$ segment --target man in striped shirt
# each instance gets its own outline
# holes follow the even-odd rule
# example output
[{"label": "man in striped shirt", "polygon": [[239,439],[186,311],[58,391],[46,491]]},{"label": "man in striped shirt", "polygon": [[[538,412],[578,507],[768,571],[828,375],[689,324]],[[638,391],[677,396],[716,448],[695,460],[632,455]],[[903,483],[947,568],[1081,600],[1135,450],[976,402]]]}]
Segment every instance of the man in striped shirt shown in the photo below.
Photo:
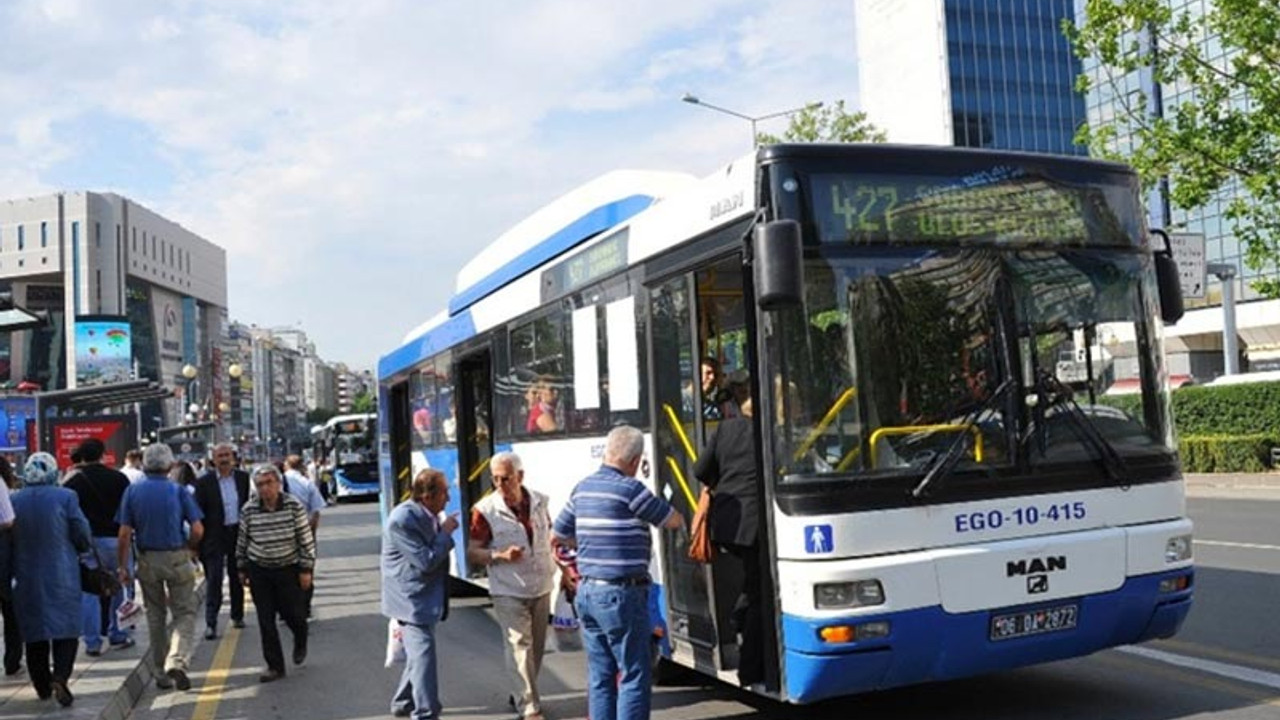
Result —
[{"label": "man in striped shirt", "polygon": [[266,670],[258,679],[264,683],[282,678],[286,673],[277,623],[277,613],[281,615],[293,634],[293,660],[295,665],[304,663],[307,652],[307,625],[304,615],[303,593],[311,586],[316,551],[307,511],[299,500],[283,491],[282,478],[277,468],[264,464],[254,470],[251,478],[258,494],[240,510],[240,525],[236,548],[236,556],[242,583],[250,588],[257,613]]},{"label": "man in striped shirt", "polygon": [[632,426],[618,426],[608,434],[602,467],[578,483],[554,525],[554,544],[576,546],[578,568],[582,577],[576,599],[589,670],[589,716],[595,720],[648,720],[651,711],[649,593],[651,581],[648,570],[651,556],[650,525],[673,529],[682,529],[685,520],[667,502],[656,496],[634,477],[643,460],[643,433]]}]

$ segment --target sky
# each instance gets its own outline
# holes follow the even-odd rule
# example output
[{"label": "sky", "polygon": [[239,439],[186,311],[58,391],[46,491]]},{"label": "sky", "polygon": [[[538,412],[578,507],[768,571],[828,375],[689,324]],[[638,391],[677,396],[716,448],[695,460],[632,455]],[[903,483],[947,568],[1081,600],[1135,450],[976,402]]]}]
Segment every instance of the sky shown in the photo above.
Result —
[{"label": "sky", "polygon": [[[460,266],[521,219],[582,183],[616,168],[670,170],[705,176],[750,148],[750,123],[679,101],[684,92],[747,115],[763,115],[816,101],[857,103],[852,3],[847,0],[583,0],[358,0],[2,0],[0,15],[0,198],[79,190],[120,193],[227,249],[230,318],[244,323],[304,328],[322,358],[370,369],[412,329],[447,306]],[[782,119],[762,122],[761,131],[782,132]]]}]

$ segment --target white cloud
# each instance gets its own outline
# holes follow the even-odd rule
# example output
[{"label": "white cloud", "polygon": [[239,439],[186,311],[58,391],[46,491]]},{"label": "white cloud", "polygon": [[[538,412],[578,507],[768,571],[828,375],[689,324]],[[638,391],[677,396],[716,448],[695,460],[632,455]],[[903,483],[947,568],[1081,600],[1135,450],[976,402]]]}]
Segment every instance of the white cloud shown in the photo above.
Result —
[{"label": "white cloud", "polygon": [[362,2],[235,0],[160,4],[139,0],[106,3],[28,0],[0,9],[0,41],[11,60],[0,66],[0,93],[25,100],[7,107],[0,129],[0,192],[33,195],[53,185],[76,187],[74,178],[49,178],[49,167],[73,145],[56,131],[59,122],[98,111],[145,124],[157,144],[156,153],[176,167],[173,185],[159,190],[138,178],[118,177],[114,187],[228,249],[231,317],[263,325],[302,322],[326,357],[369,367],[409,329],[445,305],[458,267],[492,238],[570,187],[618,166],[707,172],[748,148],[749,132],[744,122],[678,102],[684,90],[746,113],[766,113],[816,100],[853,99],[852,12],[846,1],[784,2],[654,0],[644,5],[560,0],[474,3],[379,0]]}]

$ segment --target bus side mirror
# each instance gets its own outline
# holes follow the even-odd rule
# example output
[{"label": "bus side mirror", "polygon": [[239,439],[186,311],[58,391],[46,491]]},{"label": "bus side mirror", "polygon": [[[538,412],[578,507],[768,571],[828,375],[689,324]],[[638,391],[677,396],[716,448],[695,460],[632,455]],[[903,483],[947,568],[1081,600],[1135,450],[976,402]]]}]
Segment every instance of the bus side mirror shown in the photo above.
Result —
[{"label": "bus side mirror", "polygon": [[1174,324],[1182,318],[1185,313],[1178,268],[1173,256],[1169,236],[1162,230],[1152,230],[1153,234],[1163,237],[1166,248],[1154,252],[1154,256],[1162,318],[1166,324]]},{"label": "bus side mirror", "polygon": [[753,236],[754,283],[758,306],[763,310],[769,311],[798,306],[803,300],[802,242],[799,223],[793,220],[778,220],[756,225]]}]

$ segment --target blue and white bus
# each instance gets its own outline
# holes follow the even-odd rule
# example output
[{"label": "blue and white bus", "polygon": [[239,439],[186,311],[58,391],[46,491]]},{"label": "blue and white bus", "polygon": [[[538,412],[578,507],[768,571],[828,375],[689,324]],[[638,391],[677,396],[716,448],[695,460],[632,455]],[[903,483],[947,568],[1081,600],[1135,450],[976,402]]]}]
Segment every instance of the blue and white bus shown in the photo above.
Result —
[{"label": "blue and white bus", "polygon": [[323,459],[320,481],[329,483],[334,498],[340,500],[352,497],[376,495],[380,492],[375,441],[377,422],[375,414],[346,414],[333,417],[313,431],[313,456],[318,463]]},{"label": "blue and white bus", "polygon": [[[719,414],[717,378],[731,378],[754,398],[768,674],[758,693],[796,703],[1026,666],[1175,634],[1192,604],[1191,534],[1169,408],[1161,326],[1182,314],[1173,260],[1147,234],[1136,176],[1123,166],[1093,160],[1002,152],[881,145],[778,145],[764,147],[700,180],[682,175],[622,172],[606,176],[555,201],[504,234],[461,270],[450,305],[379,360],[380,466],[386,508],[405,496],[406,482],[424,466],[441,468],[454,484],[450,512],[465,512],[490,489],[486,461],[497,449],[513,449],[525,460],[526,482],[562,504],[576,481],[597,467],[608,428],[622,422],[643,428],[648,444],[639,479],[690,517],[700,488],[691,467]],[[727,554],[704,566],[687,559],[687,533],[655,530],[654,581],[664,660],[733,681],[738,649],[728,620],[743,569]],[[1132,415],[1099,400],[1116,379],[1136,380],[1143,402]],[[454,574],[484,584],[483,574],[455,551]]]}]

